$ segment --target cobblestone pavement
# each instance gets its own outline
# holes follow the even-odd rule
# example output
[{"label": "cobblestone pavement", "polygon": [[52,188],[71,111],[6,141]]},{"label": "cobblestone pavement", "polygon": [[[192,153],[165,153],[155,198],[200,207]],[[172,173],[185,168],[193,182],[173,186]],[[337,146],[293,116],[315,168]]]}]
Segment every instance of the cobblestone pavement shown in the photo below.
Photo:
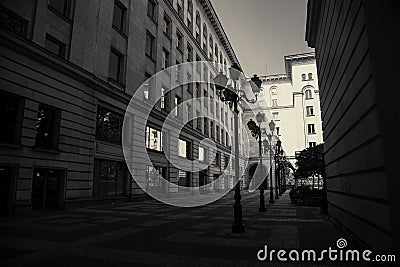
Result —
[{"label": "cobblestone pavement", "polygon": [[[255,266],[269,263],[257,261],[257,252],[267,244],[270,249],[293,249],[304,248],[325,249],[330,246],[334,247],[340,235],[328,219],[320,215],[319,208],[296,206],[290,203],[287,192],[273,204],[268,203],[268,194],[265,195],[267,212],[258,212],[258,193],[242,193],[243,216],[246,232],[242,234],[232,234],[231,229],[233,218],[233,191],[223,198],[211,204],[195,208],[179,208],[166,205],[153,200],[149,200],[111,205],[71,209],[64,211],[50,211],[25,217],[0,217],[0,266],[181,266]],[[276,263],[277,266],[290,266],[290,263]],[[307,264],[291,263],[295,266]]]}]

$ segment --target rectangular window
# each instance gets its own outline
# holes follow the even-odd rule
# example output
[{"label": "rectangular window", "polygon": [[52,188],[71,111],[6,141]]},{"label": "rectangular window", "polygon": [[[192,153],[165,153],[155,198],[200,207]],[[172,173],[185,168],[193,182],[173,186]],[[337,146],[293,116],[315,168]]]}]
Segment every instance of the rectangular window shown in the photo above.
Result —
[{"label": "rectangular window", "polygon": [[[151,90],[150,82],[148,81],[144,84],[143,95],[144,99],[148,100],[150,97],[150,88]],[[145,80],[147,80],[152,76],[149,73],[145,72]]]},{"label": "rectangular window", "polygon": [[199,111],[196,111],[196,118],[197,126],[196,124],[197,128],[196,129],[200,131],[201,131],[201,124],[202,126],[201,122],[200,113]]},{"label": "rectangular window", "polygon": [[36,135],[35,146],[45,148],[54,149],[58,149],[58,141],[60,118],[60,111],[57,109],[41,103],[40,102],[39,106],[36,123]]},{"label": "rectangular window", "polygon": [[220,166],[220,160],[221,156],[220,158],[220,152],[216,152],[215,159],[215,164],[218,166]]},{"label": "rectangular window", "polygon": [[196,95],[197,97],[201,97],[201,87],[199,82],[196,82]]},{"label": "rectangular window", "polygon": [[280,135],[280,127],[276,127],[276,133],[279,137]]},{"label": "rectangular window", "polygon": [[225,134],[223,128],[221,128],[221,144],[224,144],[224,140]]},{"label": "rectangular window", "polygon": [[6,94],[0,93],[0,120],[2,123],[0,134],[0,142],[11,143],[19,143],[20,130],[23,107],[21,101],[18,97]]},{"label": "rectangular window", "polygon": [[273,117],[273,120],[279,120],[279,113],[278,112],[274,112],[272,113]]},{"label": "rectangular window", "polygon": [[176,47],[178,51],[182,53],[183,51],[183,36],[181,32],[177,30],[176,33],[177,42]]},{"label": "rectangular window", "polygon": [[126,9],[122,3],[118,1],[115,1],[114,4],[113,21],[112,26],[117,30],[123,33],[125,32]]},{"label": "rectangular window", "polygon": [[207,137],[209,133],[209,131],[208,126],[209,128],[208,123],[208,118],[203,118],[204,122],[203,120],[204,124],[203,126],[204,128],[204,133]]},{"label": "rectangular window", "polygon": [[157,20],[157,2],[156,4],[155,0],[148,0],[147,13],[148,17],[152,19],[152,20],[156,22]]},{"label": "rectangular window", "polygon": [[109,61],[109,78],[114,81],[120,84],[123,84],[123,60],[124,56],[116,50],[113,48],[111,48],[110,56]]},{"label": "rectangular window", "polygon": [[181,157],[187,158],[187,142],[183,140],[179,139],[178,142],[178,155]]},{"label": "rectangular window", "polygon": [[145,52],[148,57],[154,60],[155,58],[155,38],[151,33],[147,31],[146,36],[146,50]]},{"label": "rectangular window", "polygon": [[169,51],[164,48],[163,47],[162,56],[162,69],[164,69],[168,68],[170,64],[169,62],[169,58],[170,56]]},{"label": "rectangular window", "polygon": [[179,96],[175,96],[174,105],[175,103],[175,117],[181,117],[180,107],[179,106],[181,103],[181,98]]},{"label": "rectangular window", "polygon": [[188,43],[187,44],[187,62],[191,62],[193,59],[193,50],[192,46]]},{"label": "rectangular window", "polygon": [[307,116],[314,116],[314,111],[313,106],[307,106],[306,108],[306,112]]},{"label": "rectangular window", "polygon": [[71,4],[71,0],[50,0],[49,3],[49,5],[59,13],[66,17],[70,17]]},{"label": "rectangular window", "polygon": [[46,34],[45,44],[45,48],[50,52],[55,55],[61,58],[65,58],[66,45],[55,38],[48,34]]},{"label": "rectangular window", "polygon": [[219,143],[220,141],[220,129],[219,125],[216,125],[216,138]]},{"label": "rectangular window", "polygon": [[121,144],[122,137],[122,133],[123,117],[122,115],[104,107],[98,106],[97,110],[96,127],[96,139],[114,143]]},{"label": "rectangular window", "polygon": [[229,133],[227,132],[224,134],[226,135],[225,139],[226,143],[226,146],[229,146]]},{"label": "rectangular window", "polygon": [[278,106],[277,99],[272,99],[272,107],[277,107]]},{"label": "rectangular window", "polygon": [[169,93],[167,92],[168,90],[162,87],[161,89],[161,93],[160,104],[161,109],[165,110],[169,110],[170,105],[169,104]]},{"label": "rectangular window", "polygon": [[177,11],[178,15],[182,20],[184,19],[183,8],[183,4],[182,0],[177,0]]},{"label": "rectangular window", "polygon": [[170,39],[171,39],[172,31],[172,24],[171,20],[166,13],[164,13],[163,26],[163,31],[166,36]]},{"label": "rectangular window", "polygon": [[145,142],[146,148],[157,151],[163,151],[163,134],[162,132],[155,129],[147,126],[146,129],[146,138]]},{"label": "rectangular window", "polygon": [[213,121],[210,121],[210,124],[211,138],[215,139],[213,138],[215,138],[215,134],[214,123]]},{"label": "rectangular window", "polygon": [[316,146],[316,142],[309,142],[309,147],[313,147]]},{"label": "rectangular window", "polygon": [[313,124],[308,124],[308,134],[315,134],[315,125]]},{"label": "rectangular window", "polygon": [[196,70],[200,75],[201,73],[201,63],[199,63],[201,60],[200,56],[197,54],[196,55],[196,61],[197,61],[196,66]]},{"label": "rectangular window", "polygon": [[97,186],[94,186],[94,195],[101,199],[113,198],[122,195],[127,195],[128,193],[127,187],[128,175],[128,171],[125,163],[121,162],[106,160],[95,159],[95,174],[99,176],[95,177],[98,182]]},{"label": "rectangular window", "polygon": [[205,155],[206,149],[203,147],[199,146],[199,155],[198,160],[201,162],[205,162],[206,160],[206,153]]},{"label": "rectangular window", "polygon": [[167,168],[163,167],[155,166],[151,166],[147,165],[146,168],[146,188],[149,190],[158,191],[163,190],[164,186],[165,186],[164,182],[167,177]]}]

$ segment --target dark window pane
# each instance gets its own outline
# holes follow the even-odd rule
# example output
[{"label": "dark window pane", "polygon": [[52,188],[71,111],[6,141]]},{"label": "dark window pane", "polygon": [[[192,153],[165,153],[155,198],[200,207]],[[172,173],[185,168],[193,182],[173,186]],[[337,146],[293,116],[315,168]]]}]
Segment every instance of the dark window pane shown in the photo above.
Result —
[{"label": "dark window pane", "polygon": [[115,2],[114,6],[113,21],[113,26],[117,28],[117,29],[122,32],[126,29],[124,29],[125,19],[125,8],[119,2]]},{"label": "dark window pane", "polygon": [[45,48],[52,53],[57,56],[64,58],[65,54],[65,44],[64,44],[53,37],[49,35],[46,35],[45,44]]},{"label": "dark window pane", "polygon": [[116,194],[116,189],[117,167],[117,163],[113,161],[101,161],[100,178],[100,195],[103,196],[115,196]]},{"label": "dark window pane", "polygon": [[122,130],[123,118],[121,115],[102,107],[98,107],[96,125],[96,138],[102,140],[115,143],[120,144],[122,135]]},{"label": "dark window pane", "polygon": [[50,0],[50,6],[52,7],[60,13],[68,17],[69,15],[70,4],[70,0]]},{"label": "dark window pane", "polygon": [[41,147],[49,148],[53,148],[56,144],[55,143],[55,132],[56,114],[56,110],[53,109],[45,105],[41,104],[39,106],[38,115],[36,123],[36,146]]},{"label": "dark window pane", "polygon": [[3,142],[13,142],[14,140],[16,125],[17,117],[16,117],[18,106],[18,99],[16,98],[5,95],[1,95],[0,98],[0,119],[2,123],[2,129],[0,132],[0,141]]},{"label": "dark window pane", "polygon": [[122,65],[123,61],[122,60],[123,56],[114,50],[112,49],[110,54],[109,69],[109,77],[115,81],[121,83],[122,83]]},{"label": "dark window pane", "polygon": [[148,3],[148,8],[147,13],[150,18],[154,20],[156,20],[156,4],[153,0],[149,0]]}]

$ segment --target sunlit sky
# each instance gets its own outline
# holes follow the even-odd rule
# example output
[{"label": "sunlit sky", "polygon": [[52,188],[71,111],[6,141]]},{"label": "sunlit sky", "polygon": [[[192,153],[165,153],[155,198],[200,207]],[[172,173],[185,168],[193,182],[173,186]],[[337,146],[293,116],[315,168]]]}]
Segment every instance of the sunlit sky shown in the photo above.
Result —
[{"label": "sunlit sky", "polygon": [[309,48],[305,40],[306,8],[307,4],[307,0],[211,0],[213,6],[225,31],[245,74],[249,77],[255,74],[260,75],[265,75],[285,73],[283,56],[288,55],[314,51],[314,49]]}]

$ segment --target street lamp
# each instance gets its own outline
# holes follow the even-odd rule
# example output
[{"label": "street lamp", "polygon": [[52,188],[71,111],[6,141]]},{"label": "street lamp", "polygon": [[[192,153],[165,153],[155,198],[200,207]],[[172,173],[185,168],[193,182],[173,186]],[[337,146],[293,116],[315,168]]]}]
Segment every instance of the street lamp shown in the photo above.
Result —
[{"label": "street lamp", "polygon": [[269,126],[271,133],[266,136],[268,136],[269,146],[269,150],[270,156],[269,154],[270,162],[270,170],[269,174],[270,178],[270,198],[269,203],[273,203],[275,202],[273,199],[273,190],[272,165],[272,139],[275,128],[275,124],[273,120],[271,120],[269,124]]},{"label": "street lamp", "polygon": [[213,80],[220,100],[224,102],[228,102],[229,106],[234,112],[235,157],[235,182],[236,180],[234,200],[235,198],[234,209],[234,222],[232,226],[232,232],[237,233],[241,233],[245,232],[245,227],[242,221],[242,206],[240,202],[241,201],[239,177],[239,144],[238,121],[239,113],[238,106],[238,102],[244,99],[249,103],[254,103],[257,101],[257,97],[261,89],[261,80],[255,74],[250,83],[255,99],[249,100],[244,91],[237,88],[236,82],[240,80],[242,71],[238,64],[235,63],[229,68],[230,76],[235,87],[227,87],[228,78],[221,71]]},{"label": "street lamp", "polygon": [[281,151],[282,153],[281,146],[281,141],[278,139],[276,147],[275,160],[275,199],[279,199],[280,189],[280,183],[281,165]]},{"label": "street lamp", "polygon": [[265,131],[266,130],[261,128],[261,123],[266,120],[265,119],[265,114],[263,114],[259,112],[256,116],[256,119],[259,125],[256,125],[256,124],[252,119],[247,123],[248,127],[251,132],[253,137],[255,137],[257,141],[258,139],[259,149],[259,165],[257,169],[259,170],[259,173],[262,177],[262,182],[259,187],[260,193],[260,202],[259,211],[261,212],[265,212],[266,210],[265,206],[264,189],[264,183],[262,159],[262,139],[261,141],[263,131]]}]

